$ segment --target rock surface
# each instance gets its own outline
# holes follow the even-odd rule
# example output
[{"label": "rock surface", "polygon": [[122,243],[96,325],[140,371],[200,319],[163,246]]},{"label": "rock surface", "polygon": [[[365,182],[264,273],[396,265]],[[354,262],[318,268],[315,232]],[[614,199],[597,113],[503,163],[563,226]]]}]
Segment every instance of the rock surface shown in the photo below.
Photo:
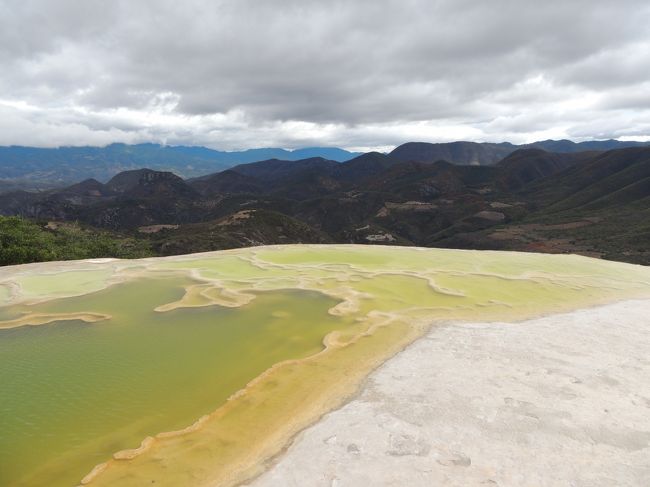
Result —
[{"label": "rock surface", "polygon": [[368,379],[359,396],[299,435],[288,449],[266,473],[250,483],[249,487],[448,486],[650,486],[650,301],[629,301],[520,323],[469,323],[435,327],[425,336],[379,368]]}]

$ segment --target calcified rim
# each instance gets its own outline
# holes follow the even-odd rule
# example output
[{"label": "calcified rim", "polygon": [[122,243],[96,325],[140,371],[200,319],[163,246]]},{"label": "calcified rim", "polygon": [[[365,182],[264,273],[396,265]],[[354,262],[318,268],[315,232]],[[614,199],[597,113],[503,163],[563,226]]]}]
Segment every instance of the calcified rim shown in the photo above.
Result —
[{"label": "calcified rim", "polygon": [[[98,271],[97,267],[88,267],[82,264],[113,264],[112,274],[98,287],[90,290],[47,296],[30,297],[25,295],[15,277],[10,277],[0,280],[0,284],[10,290],[9,299],[5,306],[16,304],[32,305],[54,300],[81,296],[100,291],[117,284],[154,275],[158,277],[184,275],[201,284],[187,285],[185,294],[180,300],[157,307],[154,311],[165,312],[180,308],[201,307],[217,305],[234,308],[246,305],[254,299],[256,292],[271,290],[301,290],[316,291],[342,301],[329,311],[331,315],[341,316],[357,310],[361,298],[370,296],[343,285],[336,289],[321,289],[317,283],[321,278],[308,278],[301,276],[294,278],[295,285],[262,288],[261,284],[289,278],[235,278],[223,279],[204,277],[200,268],[170,270],[154,268],[161,263],[157,258],[147,258],[134,261],[111,259],[94,259],[79,261],[80,267],[66,268],[71,262],[58,262],[21,265],[26,272],[20,273],[20,277],[31,275],[42,266],[49,271],[38,275],[60,275],[67,272]],[[371,278],[382,276],[402,276],[425,280],[433,291],[441,295],[467,297],[464,292],[440,286],[433,277],[411,270],[402,271],[390,270],[368,270],[353,264],[280,264],[265,261],[259,258],[257,251],[253,250],[250,256],[236,255],[239,259],[262,270],[273,269],[293,270],[300,269],[324,270],[332,273],[344,267],[356,277]],[[436,274],[460,277],[490,277],[506,281],[537,282],[546,282],[565,285],[576,279],[599,280],[595,288],[621,291],[625,288],[615,284],[629,284],[636,281],[608,278],[606,282],[593,276],[581,275],[558,275],[537,271],[527,271],[516,277],[494,272],[475,271],[467,272],[448,270],[436,270]],[[11,320],[0,321],[0,329],[29,325],[33,326],[67,320],[80,320],[90,324],[112,318],[110,315],[90,312],[75,313],[57,313],[45,314],[29,313]],[[213,256],[242,253],[242,248],[224,251],[190,254],[178,257],[166,257],[158,259],[173,260],[177,263]],[[359,248],[355,245],[336,245],[332,246],[308,245],[307,248]],[[409,247],[381,246],[383,248],[422,251],[430,251],[434,249]],[[227,285],[234,283],[245,285],[241,289],[235,290],[228,289]],[[192,297],[198,294],[203,299],[204,303],[191,303]],[[267,246],[262,249],[276,249],[291,248],[295,246]],[[510,307],[507,303],[492,300],[490,304]],[[440,307],[419,307],[423,310],[443,309]],[[219,291],[222,296],[214,296],[209,291]],[[650,286],[650,282],[638,281],[638,284]],[[340,279],[342,285],[350,279]],[[460,250],[436,249],[456,252]]]}]

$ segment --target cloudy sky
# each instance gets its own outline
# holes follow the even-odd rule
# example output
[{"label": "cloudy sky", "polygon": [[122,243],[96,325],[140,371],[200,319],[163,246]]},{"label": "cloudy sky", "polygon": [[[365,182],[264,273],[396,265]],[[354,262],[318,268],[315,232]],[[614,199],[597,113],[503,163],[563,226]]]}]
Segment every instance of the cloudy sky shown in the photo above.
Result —
[{"label": "cloudy sky", "polygon": [[256,147],[339,146],[354,149],[384,149],[409,140],[440,141],[459,140],[524,142],[549,138],[581,140],[611,138],[650,140],[650,2],[646,0],[354,0],[125,0],[0,0],[0,145],[103,145],[113,142],[159,142],[171,144],[197,144],[228,150]]}]

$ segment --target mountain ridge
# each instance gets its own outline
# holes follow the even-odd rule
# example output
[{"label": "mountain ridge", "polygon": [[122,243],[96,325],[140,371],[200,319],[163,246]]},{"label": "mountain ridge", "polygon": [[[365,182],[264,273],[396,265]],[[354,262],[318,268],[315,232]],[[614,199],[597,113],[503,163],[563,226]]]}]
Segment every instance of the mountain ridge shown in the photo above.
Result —
[{"label": "mountain ridge", "polygon": [[[200,251],[243,245],[318,241],[364,243],[386,243],[423,246],[571,252],[650,264],[650,147],[634,147],[601,152],[550,153],[537,148],[518,149],[495,165],[456,165],[446,161],[426,162],[399,162],[384,153],[368,153],[342,163],[316,158],[294,161],[271,160],[241,165],[203,177],[184,180],[173,173],[149,169],[131,170],[118,174],[107,184],[90,179],[63,189],[34,193],[19,191],[0,195],[0,215],[16,215],[45,222],[54,221],[73,222],[146,239],[160,252]],[[139,230],[146,226],[146,236]]]},{"label": "mountain ridge", "polygon": [[[211,149],[199,146],[171,146],[149,143],[131,145],[115,142],[104,147],[78,146],[67,146],[56,148],[43,148],[20,146],[0,146],[0,193],[17,189],[40,190],[66,186],[90,178],[105,182],[120,172],[148,167],[154,170],[172,172],[185,179],[204,176],[239,165],[273,159],[291,161],[318,157],[335,162],[346,162],[365,154],[332,147],[313,147],[291,150],[276,148],[261,148],[230,152]],[[461,165],[493,165],[514,151],[524,148],[537,148],[552,152],[565,153],[642,146],[650,143],[609,140],[581,142],[546,140],[518,146],[507,142],[499,143],[467,142],[461,141],[445,143],[409,142],[398,146],[388,154],[374,153],[373,157],[388,156],[381,164],[385,164],[387,160],[394,162],[432,162],[442,160]]]},{"label": "mountain ridge", "polygon": [[200,176],[229,168],[236,165],[274,158],[283,158],[287,160],[299,160],[304,158],[321,156],[340,162],[356,157],[360,153],[350,152],[340,148],[317,147],[297,149],[292,151],[279,148],[266,148],[227,152],[199,146],[168,146],[149,143],[130,145],[115,142],[104,147],[78,146],[67,146],[55,148],[43,148],[20,146],[0,146],[0,179],[5,181],[4,185],[13,189],[18,185],[25,187],[59,187],[89,178],[105,182],[120,172],[148,167],[152,169],[173,172],[182,177],[187,178]]}]

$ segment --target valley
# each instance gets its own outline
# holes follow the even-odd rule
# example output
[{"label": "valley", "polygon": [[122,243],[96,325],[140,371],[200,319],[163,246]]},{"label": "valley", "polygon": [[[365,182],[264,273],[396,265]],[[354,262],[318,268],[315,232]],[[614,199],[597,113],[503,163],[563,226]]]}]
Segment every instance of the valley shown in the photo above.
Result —
[{"label": "valley", "polygon": [[[294,161],[274,159],[242,164],[209,175],[184,179],[171,172],[143,169],[121,172],[105,183],[91,179],[60,189],[41,192],[12,191],[0,194],[0,214],[24,217],[50,229],[64,222],[130,240],[153,255],[171,255],[257,245],[300,243],[379,243],[414,246],[572,253],[635,263],[650,264],[650,148],[641,146],[599,151],[596,143],[571,152],[550,152],[537,148],[517,149],[495,162],[500,153],[493,153],[488,165],[471,165],[486,144],[459,146],[452,144],[405,144],[389,154],[369,153],[341,162],[316,157]],[[434,159],[446,156],[457,163]],[[105,252],[95,257],[120,256]]]}]

